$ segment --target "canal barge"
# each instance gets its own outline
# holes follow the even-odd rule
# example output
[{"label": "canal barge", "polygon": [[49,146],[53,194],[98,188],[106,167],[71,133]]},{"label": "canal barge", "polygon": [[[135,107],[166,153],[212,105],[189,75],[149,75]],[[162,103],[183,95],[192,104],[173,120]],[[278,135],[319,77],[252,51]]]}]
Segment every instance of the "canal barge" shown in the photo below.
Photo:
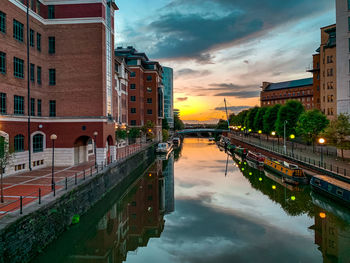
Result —
[{"label": "canal barge", "polygon": [[234,153],[239,155],[244,158],[245,158],[248,152],[248,149],[238,146],[236,148],[235,146]]},{"label": "canal barge", "polygon": [[174,137],[173,140],[173,145],[177,147],[179,147],[181,143],[181,139],[177,137]]},{"label": "canal barge", "polygon": [[349,209],[350,207],[350,184],[331,177],[322,175],[314,175],[311,180],[310,183],[312,187],[313,190],[339,201],[346,204]]},{"label": "canal barge", "polygon": [[253,162],[254,163],[258,166],[262,167],[264,166],[265,156],[261,155],[263,154],[252,152],[253,151],[248,151],[248,153],[246,157],[247,161]]},{"label": "canal barge", "polygon": [[172,150],[173,148],[173,144],[169,142],[165,142],[167,143],[159,143],[156,149],[156,152],[160,154],[166,154]]},{"label": "canal barge", "polygon": [[281,161],[278,160],[265,158],[264,163],[264,167],[280,175],[285,182],[296,185],[302,184],[306,184],[310,183],[308,178],[303,171],[303,170],[296,165]]}]

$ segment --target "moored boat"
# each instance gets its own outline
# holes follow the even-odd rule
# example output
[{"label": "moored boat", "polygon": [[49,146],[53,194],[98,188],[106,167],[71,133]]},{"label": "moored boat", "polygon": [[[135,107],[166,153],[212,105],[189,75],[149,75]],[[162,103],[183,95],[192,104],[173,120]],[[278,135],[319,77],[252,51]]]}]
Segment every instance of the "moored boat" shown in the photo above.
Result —
[{"label": "moored boat", "polygon": [[262,154],[253,152],[252,151],[248,151],[248,153],[246,157],[246,159],[250,161],[255,163],[256,165],[260,166],[264,166],[265,155],[264,157]]},{"label": "moored boat", "polygon": [[177,137],[175,137],[174,136],[173,141],[174,146],[180,146],[181,142],[181,139]]},{"label": "moored boat", "polygon": [[265,158],[264,162],[264,166],[274,172],[281,176],[285,182],[296,185],[302,184],[306,184],[310,183],[308,178],[303,171],[303,170],[296,165],[281,161],[278,160]]},{"label": "moored boat", "polygon": [[245,157],[247,155],[248,151],[248,149],[238,146],[238,148],[237,146],[234,150],[235,153],[243,157]]},{"label": "moored boat", "polygon": [[312,189],[319,192],[323,194],[325,194],[334,199],[350,205],[350,184],[331,177],[323,175],[314,175],[311,180],[310,183],[312,187]]},{"label": "moored boat", "polygon": [[164,142],[166,143],[159,143],[156,150],[157,153],[165,154],[172,150],[173,148],[173,144],[169,142]]}]

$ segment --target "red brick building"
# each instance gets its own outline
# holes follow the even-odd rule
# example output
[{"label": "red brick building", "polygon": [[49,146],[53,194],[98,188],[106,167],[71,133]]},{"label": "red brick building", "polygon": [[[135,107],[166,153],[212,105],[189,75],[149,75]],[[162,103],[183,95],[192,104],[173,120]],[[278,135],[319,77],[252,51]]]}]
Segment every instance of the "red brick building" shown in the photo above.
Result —
[{"label": "red brick building", "polygon": [[[52,143],[49,136],[56,133],[55,150],[56,165],[72,165],[86,161],[88,157],[88,144],[94,137],[94,132],[99,132],[96,138],[97,148],[97,158],[99,162],[115,158],[115,106],[114,55],[114,11],[118,9],[114,1],[88,1],[79,0],[55,1],[29,1],[29,27],[26,20],[27,0],[1,0],[0,13],[0,134],[16,152],[10,168],[6,169],[6,174],[25,169],[41,167],[51,164]],[[29,63],[27,63],[27,42],[29,47]],[[30,128],[28,133],[28,121],[30,115]],[[30,89],[30,96],[28,96],[28,82]]]},{"label": "red brick building", "polygon": [[164,87],[162,81],[162,75],[163,71],[162,67],[158,62],[150,61],[146,54],[139,52],[131,46],[126,48],[118,47],[115,51],[115,56],[124,57],[130,70],[129,87],[129,98],[128,105],[129,111],[128,116],[129,126],[134,127],[141,127],[149,121],[153,122],[154,126],[152,131],[155,136],[157,141],[161,140],[162,136],[162,120],[164,117]]},{"label": "red brick building", "polygon": [[308,78],[306,79],[302,79],[283,82],[275,83],[263,82],[261,94],[261,106],[269,106],[277,104],[281,104],[281,105],[285,104],[289,100],[299,100],[304,106],[306,110],[315,108],[314,95],[313,78]]}]

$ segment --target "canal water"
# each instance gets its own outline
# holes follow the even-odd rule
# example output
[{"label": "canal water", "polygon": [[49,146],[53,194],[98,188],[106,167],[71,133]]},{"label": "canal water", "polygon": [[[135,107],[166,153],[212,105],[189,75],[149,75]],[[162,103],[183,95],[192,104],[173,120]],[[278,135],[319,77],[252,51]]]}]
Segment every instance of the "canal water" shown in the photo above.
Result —
[{"label": "canal water", "polygon": [[158,159],[146,172],[135,177],[134,181],[125,183],[113,191],[86,214],[82,216],[79,224],[73,226],[41,253],[33,262],[70,262],[74,263],[93,262],[163,262],[305,262],[350,262],[350,212],[342,206],[311,192],[309,187],[293,187],[282,183],[279,177],[250,167],[245,161],[233,158],[205,139],[185,139],[181,148],[174,151],[167,160]]}]

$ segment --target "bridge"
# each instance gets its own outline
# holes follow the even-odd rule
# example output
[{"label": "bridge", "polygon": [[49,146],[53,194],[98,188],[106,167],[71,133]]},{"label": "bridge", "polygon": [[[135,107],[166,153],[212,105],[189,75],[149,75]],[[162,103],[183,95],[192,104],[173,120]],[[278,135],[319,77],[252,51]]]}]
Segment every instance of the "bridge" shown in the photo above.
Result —
[{"label": "bridge", "polygon": [[187,129],[176,132],[178,133],[176,134],[183,135],[197,133],[227,133],[230,131],[228,130],[216,129],[204,128],[201,128],[197,129]]}]

